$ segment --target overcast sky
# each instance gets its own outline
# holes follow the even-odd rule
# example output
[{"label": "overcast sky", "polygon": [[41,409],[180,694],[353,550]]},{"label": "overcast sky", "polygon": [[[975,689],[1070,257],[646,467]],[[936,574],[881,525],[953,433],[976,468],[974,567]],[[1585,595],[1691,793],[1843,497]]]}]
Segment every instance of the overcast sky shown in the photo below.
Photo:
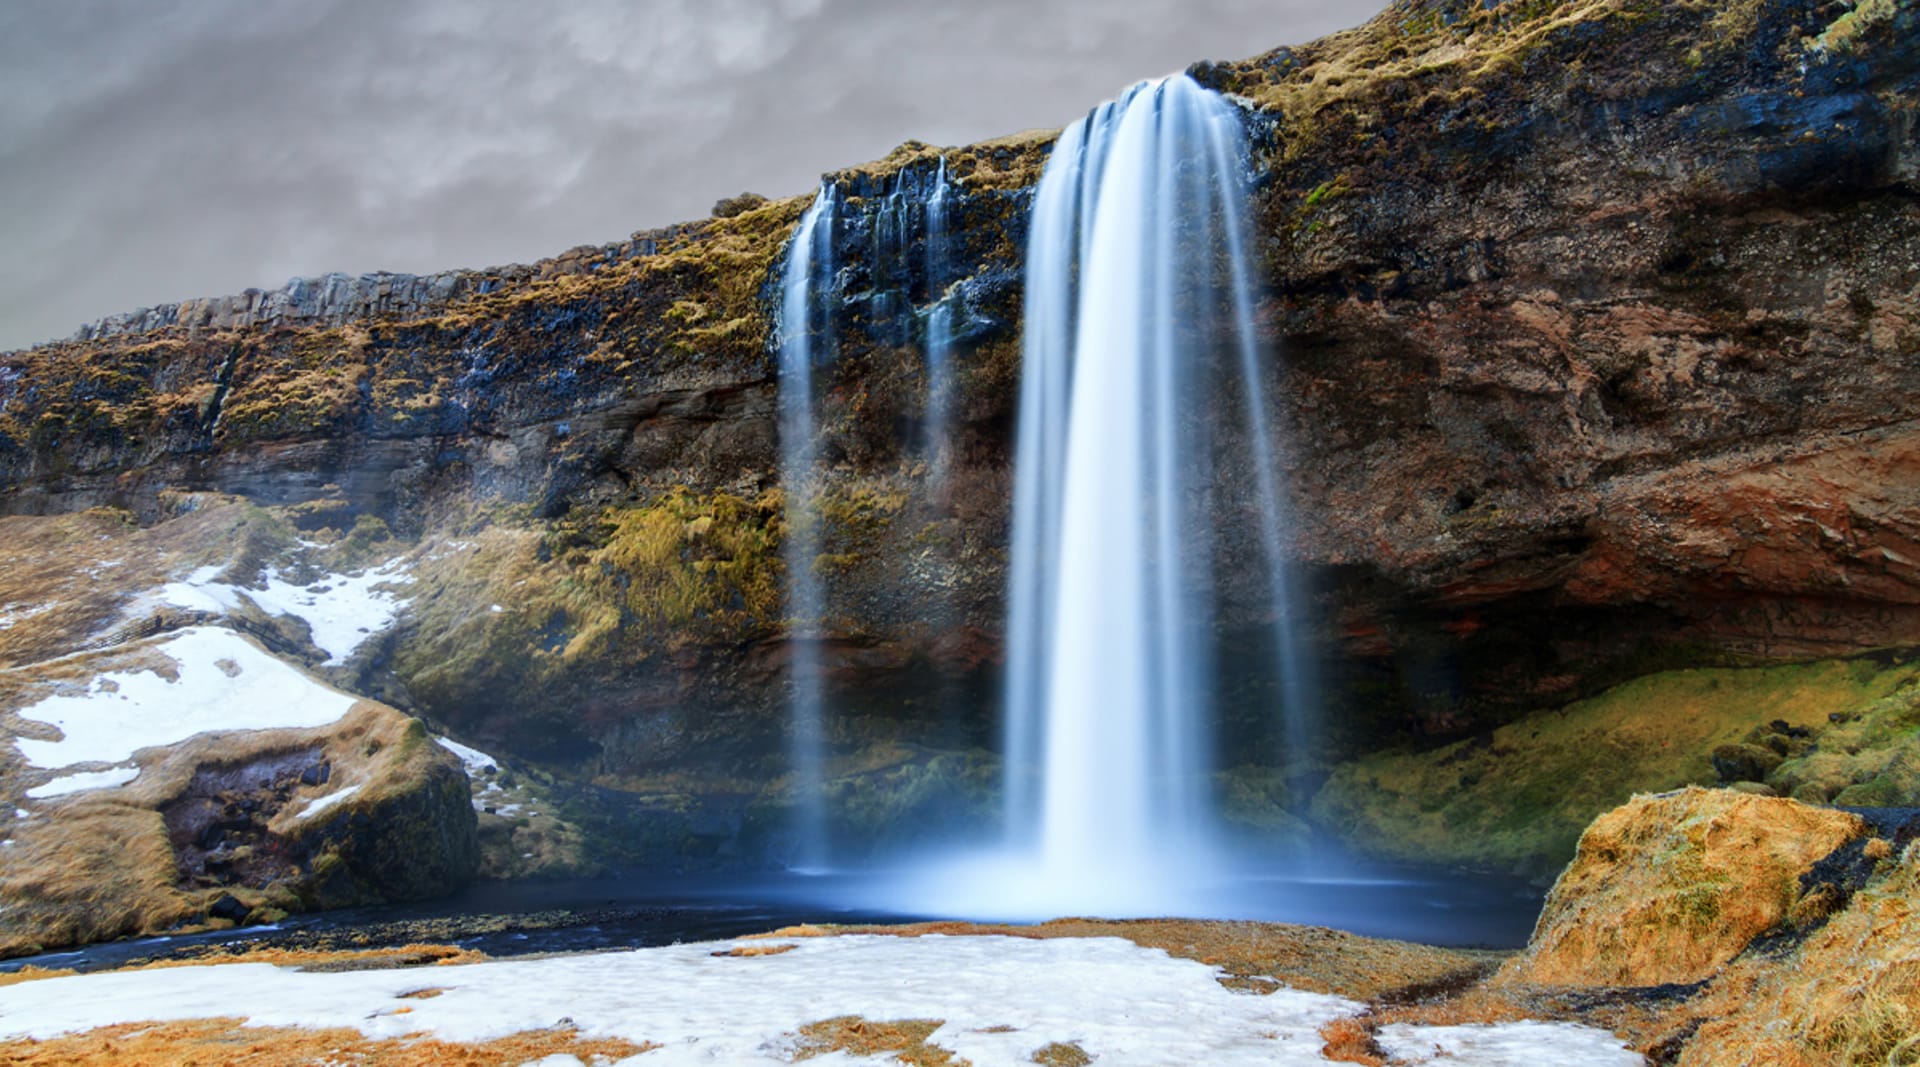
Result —
[{"label": "overcast sky", "polygon": [[775,197],[808,191],[822,172],[877,158],[907,138],[952,146],[1033,127],[1058,128],[1130,83],[1205,59],[1237,59],[1365,21],[1384,0],[376,0],[0,0],[0,349],[68,335],[83,321],[156,303],[235,292],[335,270],[416,272],[522,262],[706,214],[716,200],[747,189]]}]

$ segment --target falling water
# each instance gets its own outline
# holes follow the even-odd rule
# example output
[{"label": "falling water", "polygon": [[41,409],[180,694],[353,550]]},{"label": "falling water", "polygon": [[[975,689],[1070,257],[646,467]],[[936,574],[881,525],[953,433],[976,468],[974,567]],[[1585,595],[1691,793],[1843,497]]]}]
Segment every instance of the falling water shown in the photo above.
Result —
[{"label": "falling water", "polygon": [[925,205],[925,265],[927,292],[932,306],[928,312],[925,345],[928,388],[926,404],[924,454],[929,465],[928,486],[935,499],[942,495],[951,459],[952,350],[953,342],[953,295],[946,290],[949,284],[947,206],[949,187],[946,160],[942,158],[937,169],[934,188]]},{"label": "falling water", "polygon": [[779,430],[787,532],[783,557],[788,577],[787,617],[790,635],[791,762],[796,808],[797,867],[819,867],[827,858],[823,788],[823,707],[819,642],[824,598],[814,564],[821,548],[814,501],[820,481],[816,466],[813,367],[832,359],[833,331],[816,313],[817,295],[827,289],[834,274],[833,237],[838,209],[836,189],[825,182],[800,222],[788,250],[781,293],[779,363]]},{"label": "falling water", "polygon": [[[1297,671],[1293,611],[1281,556],[1282,520],[1261,376],[1264,355],[1251,317],[1255,297],[1245,238],[1245,135],[1234,107],[1183,75],[1139,86],[1062,134],[1039,186],[1030,235],[1008,634],[1006,810],[1010,843],[1032,856],[1025,892],[1036,910],[1146,911],[1182,905],[1186,887],[1206,881],[1214,854],[1211,795],[1212,581],[1209,503],[1215,476],[1209,427],[1219,384],[1237,378],[1252,455],[1281,670]],[[1298,715],[1310,696],[1298,681],[1282,683],[1283,714]]]}]

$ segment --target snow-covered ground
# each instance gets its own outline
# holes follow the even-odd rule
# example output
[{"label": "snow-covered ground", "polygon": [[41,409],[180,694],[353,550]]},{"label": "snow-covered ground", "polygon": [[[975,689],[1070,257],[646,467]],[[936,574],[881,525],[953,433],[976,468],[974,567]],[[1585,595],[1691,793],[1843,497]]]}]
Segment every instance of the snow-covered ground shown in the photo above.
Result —
[{"label": "snow-covered ground", "polygon": [[1377,1041],[1396,1062],[1451,1064],[1582,1064],[1642,1067],[1644,1059],[1624,1047],[1611,1033],[1575,1024],[1526,1021],[1507,1023],[1436,1026],[1389,1025],[1382,1028]]},{"label": "snow-covered ground", "polygon": [[110,672],[95,678],[81,695],[53,695],[17,712],[22,718],[54,725],[64,736],[58,741],[18,738],[13,742],[30,765],[56,769],[86,762],[123,763],[142,747],[173,744],[207,731],[237,729],[312,728],[337,722],[355,704],[355,698],[322,685],[232,631],[213,627],[195,627],[180,631],[151,647],[178,665],[171,679],[151,669]]},{"label": "snow-covered ground", "polygon": [[37,787],[26,790],[25,796],[32,799],[47,799],[93,789],[114,788],[131,782],[140,775],[139,769],[134,767],[115,767],[103,771],[91,772],[80,772],[55,778]]},{"label": "snow-covered ground", "polygon": [[[1321,1065],[1319,1026],[1361,1007],[1340,997],[1283,990],[1265,996],[1231,991],[1217,983],[1218,970],[1113,938],[1036,940],[1015,938],[850,936],[795,940],[791,952],[753,957],[716,956],[729,942],[420,969],[309,973],[262,963],[74,976],[0,987],[0,1037],[44,1037],[119,1023],[244,1015],[256,1026],[352,1027],[375,1039],[422,1033],[454,1041],[484,1041],[571,1021],[585,1037],[616,1036],[665,1046],[626,1061],[637,1065],[790,1063],[803,1025],[851,1014],[875,1021],[944,1019],[929,1041],[981,1066],[1030,1063],[1036,1049],[1072,1041],[1102,1064]],[[1642,1061],[1607,1033],[1574,1026],[1522,1023],[1485,1027],[1393,1027],[1394,1050],[1416,1063],[1487,1067],[1637,1067]],[[819,1062],[865,1062],[837,1053]],[[427,999],[402,999],[429,989],[443,991]]]},{"label": "snow-covered ground", "polygon": [[388,628],[405,605],[400,594],[391,587],[415,581],[401,558],[355,574],[328,574],[310,583],[296,584],[283,579],[278,570],[269,568],[257,589],[212,581],[219,567],[204,567],[184,579],[162,586],[158,598],[170,606],[221,613],[239,608],[245,598],[270,615],[291,615],[307,621],[315,646],[329,655],[326,666],[343,663],[371,636]]}]

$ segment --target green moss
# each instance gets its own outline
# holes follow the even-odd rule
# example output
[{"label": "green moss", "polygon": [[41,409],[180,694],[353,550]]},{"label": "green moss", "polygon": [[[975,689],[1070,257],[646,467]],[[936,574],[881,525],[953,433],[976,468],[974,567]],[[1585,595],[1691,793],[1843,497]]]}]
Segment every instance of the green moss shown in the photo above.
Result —
[{"label": "green moss", "polygon": [[1767,776],[1767,783],[1777,792],[1813,801],[1860,806],[1920,806],[1920,685],[1914,685],[1858,709],[1841,722],[1820,732],[1811,750],[1783,762]]},{"label": "green moss", "polygon": [[606,679],[690,644],[736,644],[772,633],[780,623],[783,516],[778,492],[749,499],[725,493],[701,494],[678,488],[646,504],[579,512],[547,526],[495,525],[465,536],[471,544],[423,563],[417,574],[408,629],[395,650],[395,668],[424,708],[452,722],[483,709],[511,707],[554,724],[579,721],[569,703],[576,688],[609,684]]},{"label": "green moss", "polygon": [[253,338],[242,350],[235,364],[232,387],[223,405],[219,429],[220,439],[231,441],[278,438],[326,431],[341,426],[361,402],[363,381],[368,375],[369,334],[357,325],[301,332],[282,338]]},{"label": "green moss", "polygon": [[880,766],[839,776],[826,784],[826,800],[830,822],[836,833],[874,847],[905,846],[931,835],[963,834],[983,830],[998,817],[998,761],[983,753],[933,753],[915,748],[904,748]]},{"label": "green moss", "polygon": [[1635,794],[1718,781],[1709,757],[1715,747],[1740,741],[1753,727],[1778,719],[1797,726],[1821,726],[1829,716],[1878,701],[1913,678],[1913,669],[1861,659],[1762,668],[1685,670],[1645,676],[1563,709],[1535,714],[1479,738],[1430,752],[1376,754],[1340,766],[1315,799],[1311,810],[1315,821],[1368,853],[1399,859],[1545,875],[1565,864],[1589,821]]},{"label": "green moss", "polygon": [[1217,773],[1213,781],[1215,796],[1222,819],[1230,826],[1275,842],[1303,845],[1309,832],[1307,825],[1293,813],[1292,797],[1284,773],[1273,768],[1242,766]]},{"label": "green moss", "polygon": [[1808,50],[1841,52],[1850,52],[1860,44],[1862,38],[1877,25],[1891,20],[1898,12],[1897,0],[1858,0],[1853,9],[1835,20],[1817,37],[1806,42]]},{"label": "green moss", "polygon": [[774,618],[782,598],[778,560],[783,521],[779,494],[767,494],[753,501],[723,493],[701,496],[680,488],[643,507],[611,509],[603,514],[604,544],[586,555],[579,579],[596,598],[617,607],[619,627],[640,632],[665,646],[722,632],[735,633]]}]

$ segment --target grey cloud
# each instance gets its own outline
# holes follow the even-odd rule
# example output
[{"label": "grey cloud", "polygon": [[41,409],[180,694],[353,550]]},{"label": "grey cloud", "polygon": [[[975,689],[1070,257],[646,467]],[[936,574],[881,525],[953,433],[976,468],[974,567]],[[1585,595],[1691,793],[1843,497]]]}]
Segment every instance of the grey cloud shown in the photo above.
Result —
[{"label": "grey cloud", "polygon": [[226,293],[332,270],[430,270],[521,261],[703,214],[715,200],[747,188],[775,196],[804,192],[827,170],[875,158],[907,138],[954,145],[1027,128],[1060,126],[1132,82],[1209,58],[1232,58],[1311,38],[1370,17],[1383,0],[980,0],[964,5],[887,0],[414,0],[310,0],[296,5],[217,0],[18,0],[0,10],[0,347],[64,336],[83,321],[153,303]]}]

